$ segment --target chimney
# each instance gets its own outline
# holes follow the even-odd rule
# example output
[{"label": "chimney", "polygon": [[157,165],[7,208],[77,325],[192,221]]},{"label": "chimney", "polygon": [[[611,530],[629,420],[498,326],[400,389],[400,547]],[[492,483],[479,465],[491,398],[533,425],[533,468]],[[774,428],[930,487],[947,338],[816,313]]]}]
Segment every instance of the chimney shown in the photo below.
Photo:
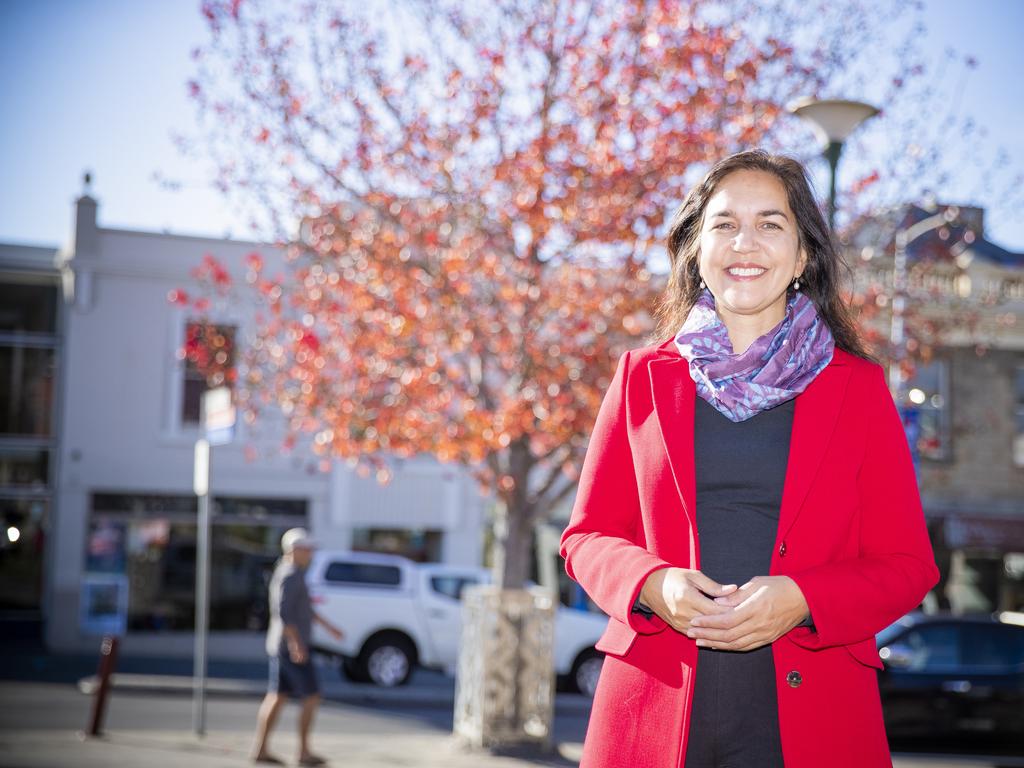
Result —
[{"label": "chimney", "polygon": [[72,242],[68,251],[63,258],[63,277],[65,298],[72,301],[76,310],[85,314],[91,309],[93,302],[93,272],[100,253],[99,232],[97,224],[97,200],[90,195],[92,179],[91,172],[86,172],[83,177],[84,186],[82,195],[76,199]]},{"label": "chimney", "polygon": [[98,202],[90,195],[91,189],[92,177],[90,172],[86,172],[83,177],[84,188],[81,196],[77,198],[76,203],[74,229],[74,236],[72,248],[73,257],[77,260],[78,258],[93,259],[99,257],[99,239],[97,223],[97,214]]}]

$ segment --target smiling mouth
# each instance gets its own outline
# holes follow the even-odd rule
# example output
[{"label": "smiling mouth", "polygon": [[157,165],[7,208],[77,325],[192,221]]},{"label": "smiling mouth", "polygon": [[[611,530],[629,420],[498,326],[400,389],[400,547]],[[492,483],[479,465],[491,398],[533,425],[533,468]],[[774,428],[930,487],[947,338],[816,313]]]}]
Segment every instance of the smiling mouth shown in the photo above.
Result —
[{"label": "smiling mouth", "polygon": [[725,270],[733,277],[757,277],[767,271],[765,268],[743,268],[737,267]]}]

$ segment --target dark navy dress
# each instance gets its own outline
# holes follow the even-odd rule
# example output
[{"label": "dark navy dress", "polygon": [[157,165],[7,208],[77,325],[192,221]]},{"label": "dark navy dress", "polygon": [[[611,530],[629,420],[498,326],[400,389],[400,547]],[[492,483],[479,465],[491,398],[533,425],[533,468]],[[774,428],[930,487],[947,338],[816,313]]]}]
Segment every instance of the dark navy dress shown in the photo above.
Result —
[{"label": "dark navy dress", "polygon": [[[695,400],[695,453],[696,509],[701,571],[721,584],[743,584],[754,576],[768,575],[778,527],[795,403],[794,399],[735,424],[698,396]],[[700,648],[685,763],[686,768],[782,768],[783,762],[780,744],[774,662],[770,645],[743,653]]]}]

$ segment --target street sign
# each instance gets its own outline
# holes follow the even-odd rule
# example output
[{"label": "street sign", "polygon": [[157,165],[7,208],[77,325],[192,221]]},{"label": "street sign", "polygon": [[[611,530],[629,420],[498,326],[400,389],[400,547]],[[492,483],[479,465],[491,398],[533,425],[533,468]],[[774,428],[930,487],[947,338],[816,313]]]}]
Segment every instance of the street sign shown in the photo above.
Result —
[{"label": "street sign", "polygon": [[208,440],[201,438],[195,442],[194,457],[194,465],[193,488],[195,495],[200,497],[206,495],[209,489],[209,468],[210,444]]},{"label": "street sign", "polygon": [[232,402],[232,393],[230,388],[223,386],[205,391],[202,396],[203,423],[206,438],[211,445],[223,445],[233,441],[236,418],[236,409]]},{"label": "street sign", "polygon": [[233,437],[235,421],[235,409],[231,400],[231,390],[225,386],[205,391],[202,396],[202,433],[195,443],[193,484],[198,503],[196,557],[195,618],[193,680],[193,727],[196,734],[202,736],[206,731],[206,700],[207,646],[209,619],[209,589],[211,526],[210,493],[210,446],[230,443]]}]

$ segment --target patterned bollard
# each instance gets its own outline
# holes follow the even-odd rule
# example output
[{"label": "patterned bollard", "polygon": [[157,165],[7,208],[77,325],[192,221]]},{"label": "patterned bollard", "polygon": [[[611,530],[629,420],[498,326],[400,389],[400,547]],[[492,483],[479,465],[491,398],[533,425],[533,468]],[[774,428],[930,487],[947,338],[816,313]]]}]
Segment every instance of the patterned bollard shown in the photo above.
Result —
[{"label": "patterned bollard", "polygon": [[463,629],[456,683],[454,730],[456,737],[469,746],[479,748],[533,747],[545,752],[551,748],[555,683],[553,642],[555,609],[552,594],[540,588],[525,590],[500,590],[490,585],[466,587],[463,596]]}]

